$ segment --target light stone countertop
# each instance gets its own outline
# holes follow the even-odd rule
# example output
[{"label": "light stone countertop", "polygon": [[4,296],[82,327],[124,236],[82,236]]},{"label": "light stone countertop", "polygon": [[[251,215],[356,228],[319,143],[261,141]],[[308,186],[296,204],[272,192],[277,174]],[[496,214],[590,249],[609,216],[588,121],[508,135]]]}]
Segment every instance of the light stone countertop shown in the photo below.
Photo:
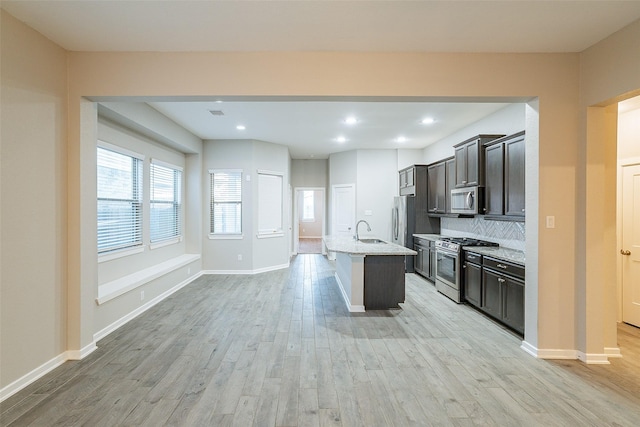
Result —
[{"label": "light stone countertop", "polygon": [[[385,243],[366,243],[346,237],[324,236],[323,241],[329,251],[353,254],[364,255],[415,255],[417,252],[399,245],[385,241]],[[371,238],[367,236],[366,238]]]},{"label": "light stone countertop", "polygon": [[525,266],[525,253],[517,250],[499,247],[488,247],[470,246],[466,246],[462,248],[467,251],[476,253],[512,262],[520,265]]}]

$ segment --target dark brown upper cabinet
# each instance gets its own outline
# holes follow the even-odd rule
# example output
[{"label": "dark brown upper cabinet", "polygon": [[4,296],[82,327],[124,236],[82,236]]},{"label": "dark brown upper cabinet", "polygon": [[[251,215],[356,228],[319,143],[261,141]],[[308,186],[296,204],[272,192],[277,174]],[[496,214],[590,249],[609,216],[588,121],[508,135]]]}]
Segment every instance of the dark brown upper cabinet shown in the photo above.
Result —
[{"label": "dark brown upper cabinet", "polygon": [[495,217],[495,219],[509,219],[523,221],[525,214],[525,132],[520,132],[492,141],[485,145],[484,155],[485,165],[485,205],[482,212],[488,217]]},{"label": "dark brown upper cabinet", "polygon": [[484,186],[484,165],[485,167],[483,145],[488,142],[504,136],[505,135],[492,135],[482,134],[469,139],[454,146],[455,170],[455,187]]}]

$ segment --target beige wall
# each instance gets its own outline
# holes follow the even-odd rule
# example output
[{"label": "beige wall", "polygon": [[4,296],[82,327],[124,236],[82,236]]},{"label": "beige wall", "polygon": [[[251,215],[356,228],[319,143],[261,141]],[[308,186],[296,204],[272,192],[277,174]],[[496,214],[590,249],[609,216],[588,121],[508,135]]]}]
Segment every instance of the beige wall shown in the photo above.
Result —
[{"label": "beige wall", "polygon": [[578,149],[577,188],[578,213],[575,220],[577,229],[576,251],[576,336],[578,348],[588,354],[608,349],[617,349],[616,332],[616,265],[617,257],[615,196],[616,192],[617,134],[617,102],[640,93],[640,56],[637,49],[640,44],[640,19],[583,52],[580,56],[580,133]]},{"label": "beige wall", "polygon": [[67,191],[66,178],[66,52],[5,13],[1,12],[1,180],[1,244],[0,387],[4,387],[27,373],[64,353],[67,349],[66,334],[66,209]]}]

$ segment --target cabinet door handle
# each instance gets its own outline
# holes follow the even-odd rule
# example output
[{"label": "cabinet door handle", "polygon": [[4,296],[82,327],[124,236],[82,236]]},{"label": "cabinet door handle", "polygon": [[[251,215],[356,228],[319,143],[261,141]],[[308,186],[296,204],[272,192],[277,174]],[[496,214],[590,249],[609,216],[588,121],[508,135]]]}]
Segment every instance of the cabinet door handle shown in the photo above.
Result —
[{"label": "cabinet door handle", "polygon": [[497,264],[496,267],[503,269],[507,269],[508,267],[505,265],[501,264]]},{"label": "cabinet door handle", "polygon": [[631,252],[628,250],[622,250],[621,248],[620,253],[623,255],[627,256],[631,255]]},{"label": "cabinet door handle", "polygon": [[522,209],[522,212],[525,212],[525,209]]},{"label": "cabinet door handle", "polygon": [[499,278],[497,279],[499,283],[503,283],[507,281],[506,280],[502,278]]},{"label": "cabinet door handle", "polygon": [[467,182],[468,181],[464,180],[463,179],[462,184],[466,184]]}]

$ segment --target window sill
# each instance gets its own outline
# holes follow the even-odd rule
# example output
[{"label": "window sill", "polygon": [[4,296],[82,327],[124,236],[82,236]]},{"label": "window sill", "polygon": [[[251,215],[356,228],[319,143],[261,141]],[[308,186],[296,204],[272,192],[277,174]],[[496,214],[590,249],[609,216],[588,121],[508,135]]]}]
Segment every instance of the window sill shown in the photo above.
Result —
[{"label": "window sill", "polygon": [[200,259],[200,254],[185,254],[180,256],[148,268],[136,272],[115,280],[102,284],[98,286],[98,297],[95,303],[101,305],[136,288]]},{"label": "window sill", "polygon": [[140,245],[133,248],[129,248],[107,253],[98,256],[98,263],[100,263],[124,257],[143,252],[144,250],[144,245]]},{"label": "window sill", "polygon": [[266,239],[270,238],[283,237],[285,233],[281,232],[275,232],[273,233],[268,233],[258,234],[256,237],[259,239]]},{"label": "window sill", "polygon": [[244,238],[243,234],[209,234],[208,237],[211,240],[240,240]]},{"label": "window sill", "polygon": [[166,240],[155,242],[149,244],[149,249],[152,249],[151,250],[167,246],[179,243],[182,241],[182,236],[178,236],[178,237],[171,238]]}]

